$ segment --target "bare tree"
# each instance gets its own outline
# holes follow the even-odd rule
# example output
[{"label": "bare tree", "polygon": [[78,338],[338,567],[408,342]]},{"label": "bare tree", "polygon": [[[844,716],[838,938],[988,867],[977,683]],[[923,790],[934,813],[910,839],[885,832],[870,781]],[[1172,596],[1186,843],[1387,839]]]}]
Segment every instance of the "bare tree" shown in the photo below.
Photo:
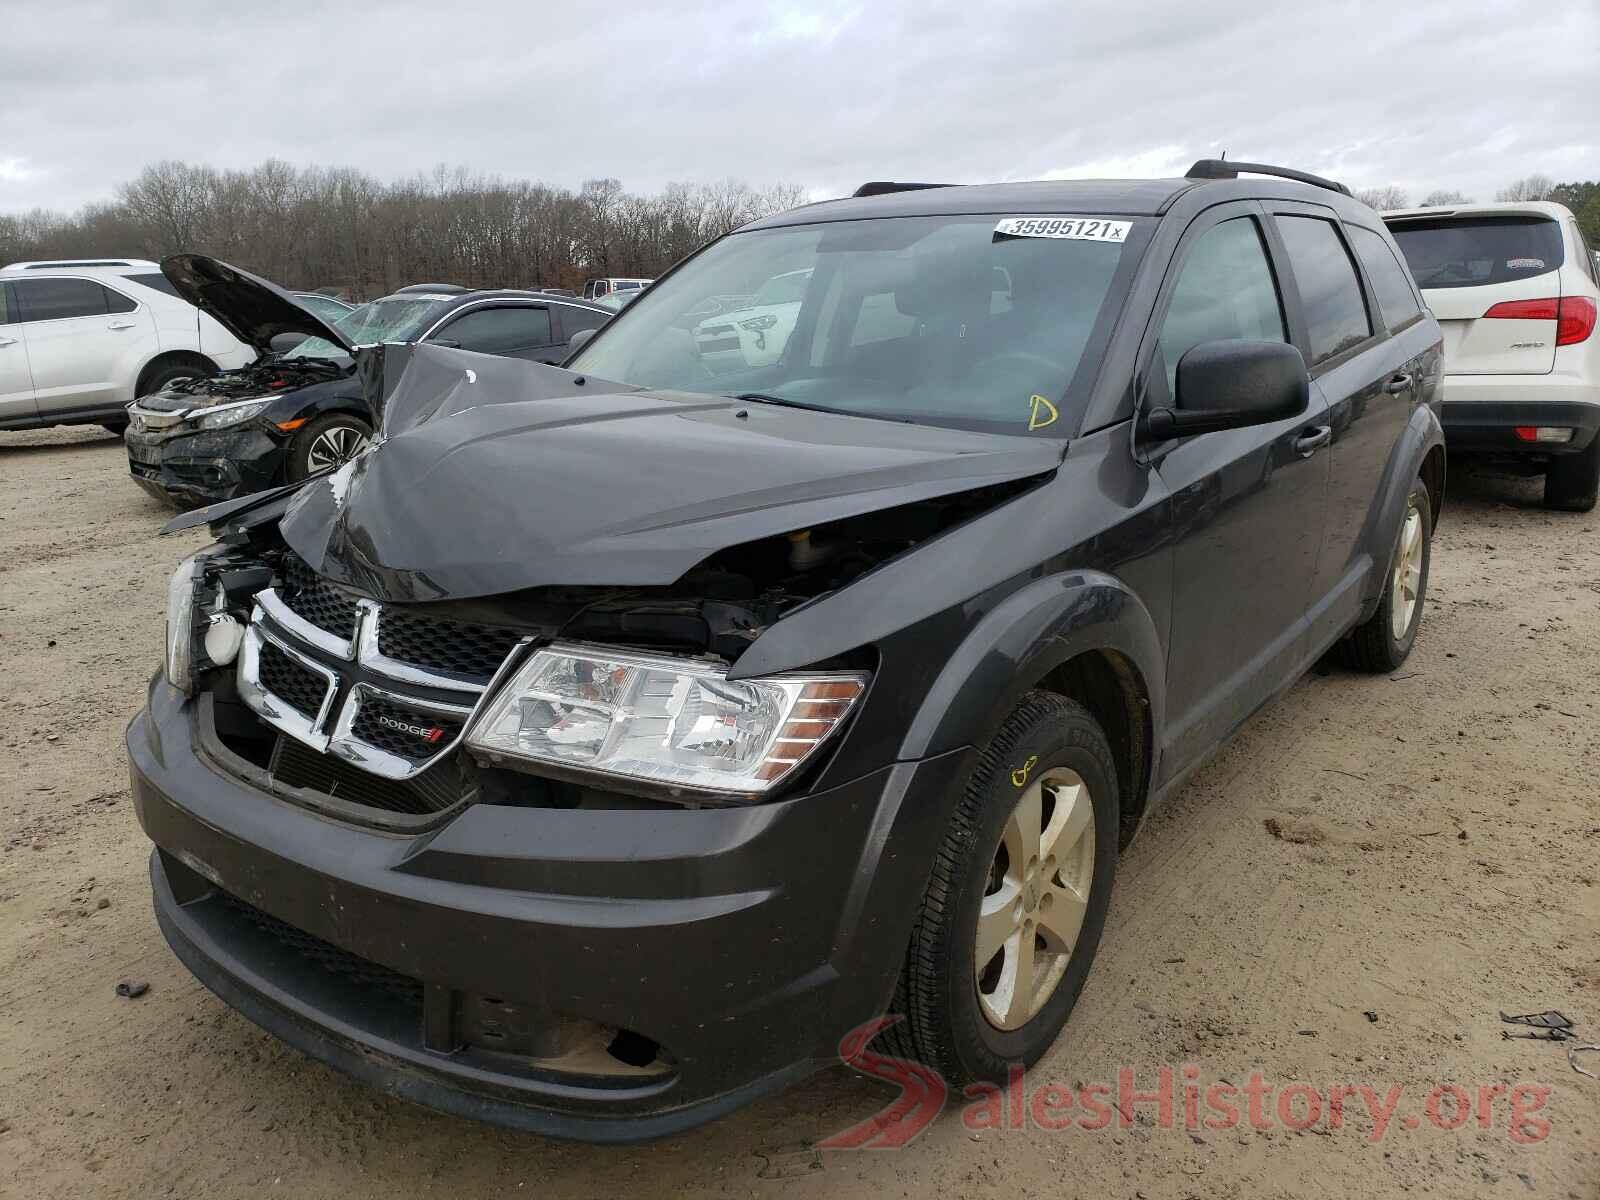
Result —
[{"label": "bare tree", "polygon": [[1541,174],[1533,174],[1517,180],[1500,191],[1495,198],[1499,201],[1512,202],[1538,201],[1548,199],[1554,189],[1554,182],[1548,177]]},{"label": "bare tree", "polygon": [[1355,195],[1357,199],[1378,211],[1390,211],[1407,207],[1408,195],[1405,190],[1392,184],[1358,190]]},{"label": "bare tree", "polygon": [[1460,191],[1444,189],[1437,189],[1428,193],[1421,202],[1424,207],[1438,207],[1471,203],[1471,199]]}]

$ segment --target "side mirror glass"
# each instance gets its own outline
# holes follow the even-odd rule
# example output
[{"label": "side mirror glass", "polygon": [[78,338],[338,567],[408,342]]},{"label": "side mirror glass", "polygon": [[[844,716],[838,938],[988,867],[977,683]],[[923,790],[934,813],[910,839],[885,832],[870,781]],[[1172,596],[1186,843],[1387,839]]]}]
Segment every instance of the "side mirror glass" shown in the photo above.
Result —
[{"label": "side mirror glass", "polygon": [[1162,439],[1277,422],[1305,412],[1309,399],[1309,376],[1299,349],[1282,342],[1220,340],[1196,345],[1184,354],[1177,366],[1173,407],[1152,410],[1143,417],[1142,430],[1149,437]]}]

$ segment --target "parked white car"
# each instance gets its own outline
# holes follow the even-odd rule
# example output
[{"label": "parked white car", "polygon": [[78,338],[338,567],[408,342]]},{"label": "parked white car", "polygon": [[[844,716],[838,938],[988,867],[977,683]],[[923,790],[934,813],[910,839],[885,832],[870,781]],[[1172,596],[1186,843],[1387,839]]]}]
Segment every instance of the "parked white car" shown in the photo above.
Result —
[{"label": "parked white car", "polygon": [[780,273],[767,280],[752,297],[748,306],[721,313],[702,322],[694,328],[695,345],[702,363],[710,372],[719,373],[770,365],[778,360],[794,328],[812,273],[811,268]]},{"label": "parked white car", "polygon": [[67,424],[101,424],[118,432],[127,425],[125,406],[137,397],[161,390],[175,381],[245,366],[257,353],[227,332],[219,323],[174,294],[156,262],[133,258],[14,263],[0,269],[0,430]]},{"label": "parked white car", "polygon": [[590,278],[586,283],[581,298],[589,300],[597,300],[606,296],[623,292],[639,292],[653,284],[654,279],[631,277]]},{"label": "parked white car", "polygon": [[1600,303],[1600,270],[1570,210],[1548,201],[1393,211],[1383,214],[1442,330],[1444,342],[1443,426],[1451,455],[1487,455],[1530,474],[1544,473],[1546,507],[1575,511],[1592,510],[1600,493],[1600,337],[1594,335]]}]

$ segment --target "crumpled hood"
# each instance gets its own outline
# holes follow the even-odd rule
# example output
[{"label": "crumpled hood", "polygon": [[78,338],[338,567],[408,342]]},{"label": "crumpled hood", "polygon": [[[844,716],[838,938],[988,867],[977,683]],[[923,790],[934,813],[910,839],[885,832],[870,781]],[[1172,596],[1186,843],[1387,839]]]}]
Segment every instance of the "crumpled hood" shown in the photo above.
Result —
[{"label": "crumpled hood", "polygon": [[176,254],[162,259],[161,271],[183,298],[218,321],[238,339],[262,353],[269,352],[272,339],[280,334],[294,333],[323,338],[353,354],[354,348],[345,336],[304,307],[288,293],[268,281],[213,258],[196,254]]},{"label": "crumpled hood", "polygon": [[288,545],[319,573],[378,599],[400,601],[473,598],[551,585],[668,585],[719,549],[871,511],[1049,472],[1061,462],[1062,442],[968,432],[793,409],[697,394],[628,390],[558,368],[422,345],[412,350],[403,376],[387,401],[382,430],[371,448],[338,471],[311,482],[291,498],[278,528]]}]

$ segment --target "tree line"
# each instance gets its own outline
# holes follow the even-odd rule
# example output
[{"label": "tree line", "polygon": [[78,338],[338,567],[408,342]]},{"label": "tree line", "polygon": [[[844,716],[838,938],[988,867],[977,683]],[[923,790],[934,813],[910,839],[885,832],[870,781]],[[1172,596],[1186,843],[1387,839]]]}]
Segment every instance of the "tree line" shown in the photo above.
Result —
[{"label": "tree line", "polygon": [[123,256],[159,257],[184,250],[208,253],[295,289],[335,288],[353,299],[368,299],[414,282],[450,282],[472,287],[580,286],[585,277],[602,275],[654,277],[695,248],[757,217],[806,202],[805,189],[790,184],[757,189],[734,179],[715,184],[671,184],[651,196],[627,192],[617,179],[590,180],[577,191],[448,168],[390,183],[350,168],[299,167],[271,159],[249,170],[223,170],[174,160],[148,166],[109,203],[91,204],[70,215],[41,209],[18,215],[0,214],[0,261]]},{"label": "tree line", "polygon": [[[1551,201],[1563,204],[1574,213],[1591,248],[1600,248],[1600,181],[1557,183],[1545,175],[1535,174],[1514,181],[1498,191],[1493,199],[1500,202]],[[1391,211],[1412,206],[1407,191],[1394,185],[1365,188],[1356,193],[1356,197],[1379,211]],[[1473,199],[1457,190],[1433,190],[1420,200],[1420,207],[1446,206],[1473,203]]]}]

